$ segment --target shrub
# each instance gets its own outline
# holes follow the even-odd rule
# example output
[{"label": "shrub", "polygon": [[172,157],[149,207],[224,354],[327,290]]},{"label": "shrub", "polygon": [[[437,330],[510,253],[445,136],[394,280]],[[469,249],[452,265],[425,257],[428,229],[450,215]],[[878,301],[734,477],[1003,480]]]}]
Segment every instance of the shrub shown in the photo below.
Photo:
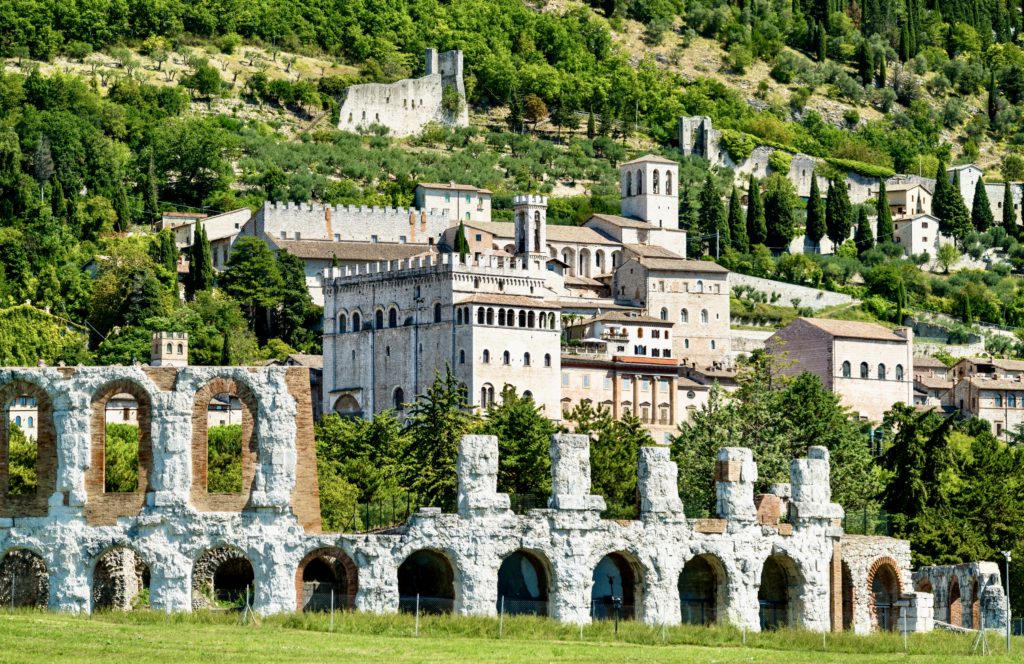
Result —
[{"label": "shrub", "polygon": [[739,163],[749,158],[756,146],[755,141],[747,134],[733,130],[727,129],[723,129],[721,135],[720,144],[727,152],[734,162]]},{"label": "shrub", "polygon": [[781,150],[775,150],[770,156],[768,162],[772,171],[784,175],[788,175],[791,167],[792,157],[790,154]]}]

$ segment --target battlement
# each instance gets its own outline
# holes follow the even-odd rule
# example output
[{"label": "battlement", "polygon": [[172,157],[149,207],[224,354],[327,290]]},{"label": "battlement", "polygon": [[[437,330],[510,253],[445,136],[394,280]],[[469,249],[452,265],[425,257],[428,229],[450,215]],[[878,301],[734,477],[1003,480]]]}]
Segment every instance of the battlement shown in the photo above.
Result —
[{"label": "battlement", "polygon": [[184,332],[173,332],[161,331],[153,333],[152,338],[153,342],[169,340],[188,340],[188,333]]},{"label": "battlement", "polygon": [[418,208],[343,205],[327,205],[319,203],[280,202],[272,202],[266,201],[263,210],[279,212],[303,212],[322,216],[330,209],[333,218],[337,215],[343,215],[336,220],[365,216],[382,216],[409,217],[414,215],[418,218],[423,215],[448,219],[451,211],[447,208],[439,209],[435,208],[427,209]]},{"label": "battlement", "polygon": [[402,278],[414,276],[421,276],[426,273],[445,273],[464,272],[489,276],[503,276],[511,278],[529,278],[542,279],[543,275],[539,271],[544,268],[539,261],[515,258],[506,258],[502,256],[486,255],[477,258],[467,255],[464,260],[457,254],[451,253],[443,253],[435,255],[416,257],[408,259],[385,261],[349,266],[328,268],[323,271],[324,286],[343,285],[347,282],[360,281],[369,278]]},{"label": "battlement", "polygon": [[547,206],[548,200],[546,196],[530,194],[522,194],[513,196],[513,206],[524,206],[528,205],[537,206]]}]

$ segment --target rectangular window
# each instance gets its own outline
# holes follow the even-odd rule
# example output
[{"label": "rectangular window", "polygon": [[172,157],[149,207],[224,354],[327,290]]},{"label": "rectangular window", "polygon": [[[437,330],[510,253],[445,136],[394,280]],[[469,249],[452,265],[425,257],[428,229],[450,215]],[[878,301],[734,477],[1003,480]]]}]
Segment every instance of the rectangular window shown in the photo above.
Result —
[{"label": "rectangular window", "polygon": [[280,232],[280,239],[286,239],[287,237],[287,232],[283,230],[281,231]]},{"label": "rectangular window", "polygon": [[407,237],[403,235],[404,236],[399,236],[399,243],[404,244],[407,242]]},{"label": "rectangular window", "polygon": [[471,194],[466,194],[465,199],[466,203],[470,203],[471,201]]},{"label": "rectangular window", "polygon": [[641,380],[641,391],[645,392],[649,392],[650,390],[650,380],[645,378]]},{"label": "rectangular window", "polygon": [[612,378],[609,376],[605,376],[604,379],[604,389],[609,390],[613,389],[612,388]]},{"label": "rectangular window", "polygon": [[334,241],[338,242],[341,239],[340,234],[341,233],[335,233],[334,236]]},{"label": "rectangular window", "polygon": [[562,373],[562,386],[567,388],[570,384],[570,377],[568,373]]},{"label": "rectangular window", "polygon": [[480,242],[482,241],[482,234],[476,234],[475,237],[475,241]]},{"label": "rectangular window", "polygon": [[378,236],[376,235],[371,235],[371,242],[376,243],[378,242]]},{"label": "rectangular window", "polygon": [[446,193],[445,196],[445,202],[448,203],[450,202],[450,193]]},{"label": "rectangular window", "polygon": [[295,234],[295,238],[296,240],[300,240],[301,238],[301,233],[298,231],[296,231]]},{"label": "rectangular window", "polygon": [[583,388],[588,389],[590,388],[590,375],[588,374],[584,374],[582,378],[582,382]]}]

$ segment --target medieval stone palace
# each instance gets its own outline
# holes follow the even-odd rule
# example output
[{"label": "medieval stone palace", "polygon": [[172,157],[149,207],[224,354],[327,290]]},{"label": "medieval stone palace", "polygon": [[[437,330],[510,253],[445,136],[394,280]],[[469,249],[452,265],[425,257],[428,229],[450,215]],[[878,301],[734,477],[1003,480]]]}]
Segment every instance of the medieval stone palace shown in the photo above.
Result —
[{"label": "medieval stone palace", "polygon": [[[676,488],[677,470],[664,447],[643,448],[639,457],[639,517],[628,521],[602,519],[603,498],[591,494],[588,437],[558,434],[551,439],[552,491],[547,508],[514,514],[507,495],[497,492],[498,448],[495,437],[465,436],[458,451],[458,509],[421,508],[401,526],[370,533],[321,533],[308,377],[301,368],[133,367],[0,369],[0,397],[28,396],[36,400],[38,420],[37,482],[34,494],[10,495],[9,484],[10,425],[0,428],[0,602],[82,613],[109,606],[127,608],[144,588],[154,609],[181,612],[203,608],[225,593],[251,586],[254,609],[265,614],[322,608],[323,589],[331,589],[336,606],[381,613],[420,609],[486,616],[498,611],[535,613],[573,624],[618,615],[652,624],[727,622],[755,630],[787,624],[817,631],[893,628],[921,631],[932,629],[932,593],[912,591],[909,543],[891,538],[844,536],[841,507],[831,501],[828,452],[812,447],[807,458],[791,462],[791,482],[755,498],[757,468],[748,449],[722,448],[716,465],[717,519],[687,519]],[[108,400],[120,394],[137,402],[139,429],[138,482],[133,492],[106,491],[104,414]],[[241,492],[216,494],[208,489],[208,406],[214,398],[241,404]],[[993,626],[1005,604],[997,582],[971,587],[963,569],[955,575],[957,617],[969,624],[983,610]]]}]

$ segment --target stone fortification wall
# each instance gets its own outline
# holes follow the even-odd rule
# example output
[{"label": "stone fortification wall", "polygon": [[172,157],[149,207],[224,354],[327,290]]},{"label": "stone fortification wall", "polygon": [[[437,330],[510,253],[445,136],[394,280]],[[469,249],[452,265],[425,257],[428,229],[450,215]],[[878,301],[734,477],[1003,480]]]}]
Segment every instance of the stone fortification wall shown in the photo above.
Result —
[{"label": "stone fortification wall", "polygon": [[[498,446],[496,437],[465,436],[459,446],[457,513],[424,507],[400,528],[369,534],[320,533],[307,378],[296,369],[95,367],[74,369],[12,369],[0,371],[0,387],[33,385],[51,399],[41,417],[54,421],[54,487],[42,516],[13,515],[0,520],[0,583],[17,573],[22,582],[17,591],[56,610],[87,612],[101,604],[125,606],[142,583],[149,583],[151,605],[158,610],[185,611],[208,606],[224,569],[247,572],[256,610],[269,615],[313,604],[305,594],[321,581],[306,577],[314,559],[340,578],[335,586],[348,606],[377,613],[394,612],[409,600],[402,569],[414,556],[427,555],[449,570],[451,609],[463,615],[494,615],[497,611],[502,563],[512,554],[531,556],[544,591],[543,612],[558,621],[588,623],[594,612],[596,568],[611,558],[622,561],[632,578],[630,608],[636,618],[652,625],[682,621],[680,581],[695,558],[714,576],[714,592],[706,601],[716,608],[717,619],[758,631],[764,624],[787,624],[821,632],[837,628],[834,597],[842,508],[831,502],[828,452],[812,447],[808,458],[792,461],[788,524],[758,515],[753,492],[758,470],[748,449],[726,448],[719,451],[716,472],[719,519],[686,519],[677,491],[677,471],[665,448],[645,448],[638,457],[639,517],[626,521],[601,519],[604,499],[591,494],[588,437],[556,434],[551,440],[552,490],[548,508],[513,514],[507,496],[497,492]],[[84,510],[96,496],[86,481],[91,448],[103,440],[91,424],[90,403],[109,390],[121,391],[130,382],[149,395],[152,458],[139,469],[148,477],[142,507],[115,510],[99,523]],[[206,386],[228,387],[228,382],[245,388],[255,441],[252,476],[244,503],[223,511],[210,511],[197,492],[195,406]],[[115,549],[133,552],[111,557]]]},{"label": "stone fortification wall", "polygon": [[[339,113],[339,129],[350,131],[364,130],[375,124],[386,127],[394,136],[406,136],[419,133],[427,123],[434,122],[451,126],[468,126],[468,116],[463,79],[463,57],[461,51],[451,51],[438,54],[434,49],[426,49],[426,75],[420,78],[403,80],[389,84],[370,84],[354,85],[347,89],[345,99]],[[462,101],[460,111],[453,116],[442,107],[443,90],[450,87],[456,89]]]},{"label": "stone fortification wall", "polygon": [[731,286],[749,286],[770,296],[776,293],[780,296],[777,302],[780,306],[791,306],[791,301],[794,297],[800,299],[799,307],[808,307],[816,311],[827,307],[854,303],[856,299],[846,294],[829,291],[732,272],[730,276]]},{"label": "stone fortification wall", "polygon": [[934,619],[958,627],[978,629],[983,625],[986,629],[1005,630],[1007,618],[1007,599],[1003,589],[1000,564],[993,562],[982,561],[955,565],[927,566],[913,572],[913,581],[915,589],[935,595]]},{"label": "stone fortification wall", "polygon": [[432,240],[436,243],[449,223],[449,210],[355,206],[328,206],[320,204],[266,202],[244,229],[242,234],[271,239],[341,241],[396,243],[402,242],[427,244]]}]

